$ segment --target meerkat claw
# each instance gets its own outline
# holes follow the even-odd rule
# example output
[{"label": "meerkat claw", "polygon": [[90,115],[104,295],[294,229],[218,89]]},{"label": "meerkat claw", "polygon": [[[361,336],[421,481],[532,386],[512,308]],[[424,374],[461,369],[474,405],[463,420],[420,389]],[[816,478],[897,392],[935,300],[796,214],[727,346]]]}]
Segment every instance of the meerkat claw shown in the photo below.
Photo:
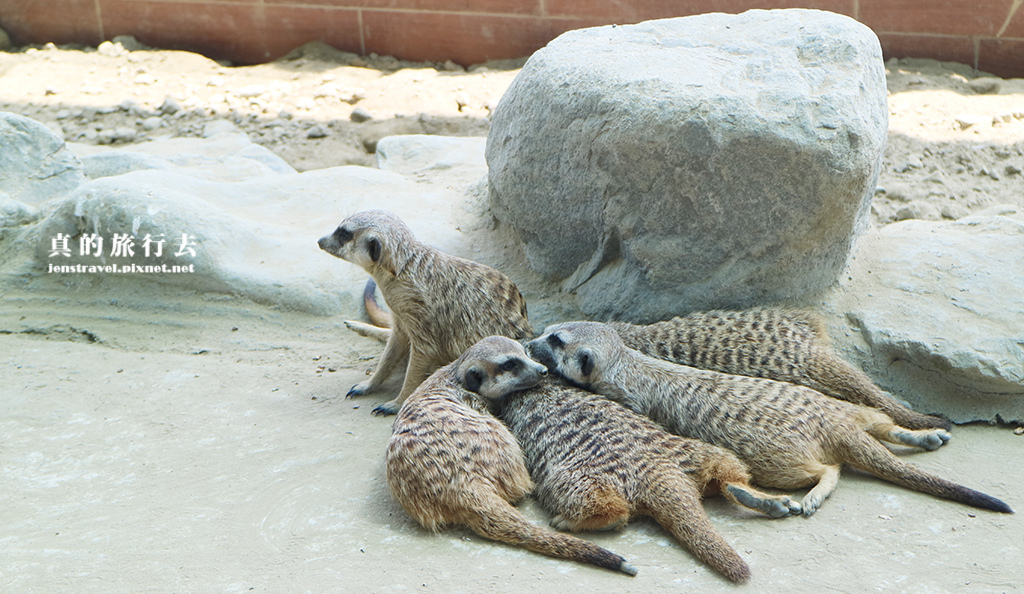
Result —
[{"label": "meerkat claw", "polygon": [[397,407],[393,403],[389,402],[378,405],[370,412],[376,416],[388,416],[397,414]]}]

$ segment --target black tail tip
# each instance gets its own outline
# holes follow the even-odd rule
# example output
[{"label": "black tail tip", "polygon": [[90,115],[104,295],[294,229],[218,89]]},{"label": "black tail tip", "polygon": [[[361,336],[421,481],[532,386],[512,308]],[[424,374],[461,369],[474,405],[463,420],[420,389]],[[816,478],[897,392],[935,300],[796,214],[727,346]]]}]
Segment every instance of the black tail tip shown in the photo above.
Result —
[{"label": "black tail tip", "polygon": [[1009,505],[999,499],[979,492],[971,503],[976,507],[1001,513],[1013,514],[1015,513],[1009,506]]}]

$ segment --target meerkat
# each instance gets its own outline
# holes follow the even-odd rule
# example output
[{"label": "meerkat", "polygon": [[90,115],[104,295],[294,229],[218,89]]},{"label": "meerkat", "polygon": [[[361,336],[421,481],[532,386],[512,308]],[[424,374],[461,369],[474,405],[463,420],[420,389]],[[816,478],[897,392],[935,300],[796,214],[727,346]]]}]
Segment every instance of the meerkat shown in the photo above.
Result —
[{"label": "meerkat", "polygon": [[361,267],[376,281],[391,312],[392,327],[384,350],[372,377],[350,388],[347,397],[373,393],[405,362],[404,381],[397,398],[375,407],[373,414],[395,414],[402,403],[423,380],[438,368],[451,362],[470,346],[486,336],[499,335],[520,339],[532,337],[534,332],[528,321],[526,303],[515,284],[506,276],[490,267],[446,254],[417,241],[411,231],[398,217],[384,211],[370,210],[350,215],[331,233],[319,239],[318,244],[322,250]]},{"label": "meerkat", "polygon": [[911,429],[952,429],[952,424],[946,419],[916,412],[897,402],[874,384],[868,376],[845,361],[831,348],[827,331],[819,318],[808,312],[770,308],[757,308],[743,311],[716,311],[700,312],[645,326],[618,322],[609,323],[627,346],[649,356],[696,368],[743,376],[760,377],[803,385],[829,396],[878,409],[890,416],[898,425]]},{"label": "meerkat", "polygon": [[745,465],[732,452],[703,442],[670,434],[651,421],[607,399],[555,381],[545,381],[536,387],[506,395],[500,402],[501,417],[521,444],[535,485],[534,497],[553,517],[553,527],[574,532],[622,528],[632,517],[651,516],[699,559],[734,582],[744,582],[751,576],[748,565],[716,530],[701,507],[701,496],[718,490],[733,502],[774,518],[800,513],[800,505],[788,497],[765,494],[751,487]]},{"label": "meerkat", "polygon": [[572,322],[549,327],[541,337],[527,344],[532,356],[576,385],[611,398],[665,426],[672,433],[697,438],[734,451],[749,468],[755,484],[784,489],[812,486],[801,502],[803,514],[813,514],[837,486],[842,465],[847,464],[904,487],[987,510],[1012,513],[1008,505],[995,498],[929,474],[897,458],[879,441],[932,450],[950,438],[943,429],[910,430],[894,424],[891,418],[878,410],[827,397],[805,386],[696,369],[656,359],[626,347],[616,332],[606,325],[590,322]]},{"label": "meerkat", "polygon": [[520,447],[508,428],[486,411],[486,399],[496,400],[506,393],[535,386],[546,372],[544,367],[527,357],[521,344],[505,337],[489,337],[472,346],[455,361],[437,370],[413,392],[396,417],[386,453],[386,477],[391,493],[411,517],[428,530],[435,531],[446,525],[466,525],[482,537],[519,546],[549,556],[583,562],[633,575],[637,571],[621,557],[582,539],[535,526],[510,503],[522,499],[533,487]]}]

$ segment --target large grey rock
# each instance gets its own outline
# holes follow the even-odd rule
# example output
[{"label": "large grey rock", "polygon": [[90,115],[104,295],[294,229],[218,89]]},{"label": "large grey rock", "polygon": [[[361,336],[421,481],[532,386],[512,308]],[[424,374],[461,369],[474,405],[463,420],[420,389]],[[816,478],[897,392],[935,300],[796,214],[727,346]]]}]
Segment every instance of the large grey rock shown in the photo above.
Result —
[{"label": "large grey rock", "polygon": [[859,241],[847,272],[825,303],[838,322],[832,333],[837,345],[881,385],[906,400],[917,410],[942,413],[955,422],[988,421],[1024,421],[1024,217],[974,216],[951,222],[906,221],[869,232]]},{"label": "large grey rock", "polygon": [[31,205],[38,205],[50,199],[64,196],[85,181],[81,163],[66,146],[63,139],[41,123],[14,113],[0,112],[0,190],[14,200]]},{"label": "large grey rock", "polygon": [[845,265],[853,238],[864,227],[887,135],[886,83],[878,40],[868,28],[847,17],[808,9],[706,15],[573,31],[563,35],[532,56],[496,108],[487,146],[491,203],[496,216],[519,232],[531,266],[551,279],[566,279],[565,288],[576,291],[581,309],[593,316],[649,321],[693,309],[746,306],[771,301],[807,301],[830,285]]}]

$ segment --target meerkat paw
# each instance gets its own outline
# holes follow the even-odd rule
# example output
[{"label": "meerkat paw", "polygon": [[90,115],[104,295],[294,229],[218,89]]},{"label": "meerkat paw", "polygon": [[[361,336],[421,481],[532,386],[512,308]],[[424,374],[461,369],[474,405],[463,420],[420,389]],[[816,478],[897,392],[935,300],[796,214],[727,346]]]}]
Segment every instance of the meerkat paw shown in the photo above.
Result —
[{"label": "meerkat paw", "polygon": [[800,514],[802,510],[801,504],[785,496],[771,497],[761,497],[751,492],[734,485],[729,485],[725,488],[735,497],[738,502],[746,507],[760,512],[773,519],[777,519]]},{"label": "meerkat paw", "polygon": [[352,386],[346,394],[346,398],[351,397],[364,395],[369,394],[372,390],[369,381],[365,381]]},{"label": "meerkat paw", "polygon": [[823,503],[825,498],[812,493],[809,493],[801,502],[802,513],[805,517],[809,517],[817,511]]},{"label": "meerkat paw", "polygon": [[391,330],[387,328],[383,328],[357,321],[346,320],[342,322],[348,329],[359,335],[377,340],[386,343],[391,334]]},{"label": "meerkat paw", "polygon": [[947,431],[943,429],[930,429],[926,430],[907,431],[903,430],[894,432],[892,436],[896,438],[897,442],[907,446],[918,447],[930,451],[934,451],[948,442],[951,438],[951,434]]},{"label": "meerkat paw", "polygon": [[374,416],[388,416],[397,414],[401,406],[401,402],[397,399],[376,406],[371,412]]}]

